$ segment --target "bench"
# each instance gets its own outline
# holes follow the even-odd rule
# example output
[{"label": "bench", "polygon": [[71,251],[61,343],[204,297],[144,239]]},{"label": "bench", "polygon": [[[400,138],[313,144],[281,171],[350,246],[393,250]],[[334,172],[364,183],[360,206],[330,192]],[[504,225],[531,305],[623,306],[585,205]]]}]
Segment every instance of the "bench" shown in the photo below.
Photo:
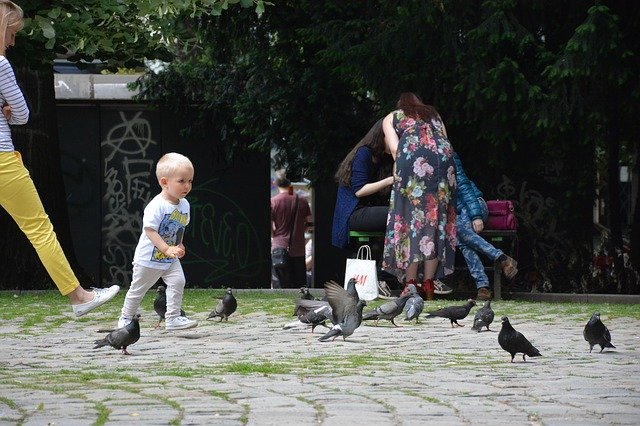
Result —
[{"label": "bench", "polygon": [[[506,254],[513,256],[515,249],[517,238],[517,231],[513,230],[494,230],[484,229],[480,234],[483,238],[495,246],[502,246]],[[372,240],[384,238],[384,232],[378,231],[349,231],[349,237],[357,241],[359,245],[366,244]],[[493,265],[485,266],[485,270],[488,274],[493,272],[493,300],[501,300],[502,270]],[[508,246],[503,246],[506,239]],[[461,269],[467,269],[466,267]]]}]

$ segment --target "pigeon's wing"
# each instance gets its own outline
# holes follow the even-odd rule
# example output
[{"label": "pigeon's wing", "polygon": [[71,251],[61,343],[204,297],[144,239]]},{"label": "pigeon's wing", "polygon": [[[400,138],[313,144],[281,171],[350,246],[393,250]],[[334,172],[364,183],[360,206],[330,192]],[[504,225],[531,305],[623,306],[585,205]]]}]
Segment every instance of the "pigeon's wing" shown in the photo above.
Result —
[{"label": "pigeon's wing", "polygon": [[482,314],[482,320],[488,325],[492,323],[494,319],[495,315],[494,311],[490,308],[486,308]]},{"label": "pigeon's wing", "polygon": [[122,346],[125,347],[137,342],[140,337],[140,329],[138,320],[134,320],[124,328],[128,331],[128,335],[122,343]]},{"label": "pigeon's wing", "polygon": [[296,302],[296,306],[300,308],[301,315],[299,315],[299,319],[304,323],[314,324],[319,323],[325,320],[332,320],[332,309],[327,301],[323,301],[304,299],[300,299]]},{"label": "pigeon's wing", "polygon": [[536,356],[540,356],[539,350],[533,346],[529,340],[520,332],[516,332],[514,339],[515,345],[515,349],[519,352],[526,354],[528,356],[532,357]]},{"label": "pigeon's wing", "polygon": [[108,343],[108,344],[114,348],[119,349],[126,345],[130,338],[130,330],[126,327],[122,327],[124,328],[117,329],[108,334],[105,339]]},{"label": "pigeon's wing", "polygon": [[606,326],[604,326],[603,339],[604,337],[604,343],[611,343],[611,336],[610,332]]},{"label": "pigeon's wing", "polygon": [[482,310],[485,308],[482,308],[478,310],[474,316],[472,329],[477,330],[479,330],[485,325],[482,317],[483,313]]},{"label": "pigeon's wing", "polygon": [[214,318],[222,315],[224,311],[224,308],[223,299],[219,299],[217,304],[215,308],[212,311],[207,318],[208,319]]},{"label": "pigeon's wing", "polygon": [[[397,304],[395,300],[394,300],[387,302],[379,306],[376,310],[381,316],[396,315],[399,313],[398,310],[399,305]],[[400,309],[400,313],[401,312],[403,305]]]},{"label": "pigeon's wing", "polygon": [[354,311],[357,303],[357,300],[352,297],[343,287],[334,282],[329,282],[324,285],[326,295],[328,302],[332,309],[334,321],[334,324],[338,324],[342,322],[347,314]]},{"label": "pigeon's wing", "polygon": [[429,312],[430,315],[435,316],[451,319],[460,319],[464,318],[467,314],[466,306],[448,306],[432,312]]},{"label": "pigeon's wing", "polygon": [[424,307],[424,300],[420,297],[411,297],[405,305],[406,313],[406,319],[410,320],[417,318],[421,314]]}]

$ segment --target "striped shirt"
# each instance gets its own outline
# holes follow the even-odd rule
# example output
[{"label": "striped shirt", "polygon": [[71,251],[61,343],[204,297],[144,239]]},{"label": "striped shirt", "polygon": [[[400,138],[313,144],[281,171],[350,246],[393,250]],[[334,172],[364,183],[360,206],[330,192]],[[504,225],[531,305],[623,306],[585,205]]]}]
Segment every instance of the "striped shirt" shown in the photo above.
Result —
[{"label": "striped shirt", "polygon": [[0,112],[0,152],[12,152],[14,151],[9,124],[14,125],[26,124],[29,117],[29,111],[24,97],[16,81],[15,75],[9,62],[4,56],[0,55],[0,108],[5,105],[11,106],[11,118],[8,122],[4,115]]}]

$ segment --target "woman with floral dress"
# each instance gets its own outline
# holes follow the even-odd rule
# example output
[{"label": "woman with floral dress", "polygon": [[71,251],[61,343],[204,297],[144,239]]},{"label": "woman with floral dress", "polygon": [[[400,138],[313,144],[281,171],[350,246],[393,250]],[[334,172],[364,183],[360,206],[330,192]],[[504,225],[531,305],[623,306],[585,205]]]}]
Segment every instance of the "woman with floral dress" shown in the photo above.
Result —
[{"label": "woman with floral dress", "polygon": [[[396,110],[384,117],[383,126],[386,142],[395,160],[394,182],[392,189],[383,256],[383,267],[402,279],[404,274],[405,292],[409,284],[414,284],[423,298],[429,300],[433,298],[435,276],[442,277],[453,272],[456,243],[456,173],[453,157],[454,151],[447,137],[445,127],[435,107],[425,105],[415,93],[401,93]],[[424,281],[417,284],[419,263],[423,263]]]}]

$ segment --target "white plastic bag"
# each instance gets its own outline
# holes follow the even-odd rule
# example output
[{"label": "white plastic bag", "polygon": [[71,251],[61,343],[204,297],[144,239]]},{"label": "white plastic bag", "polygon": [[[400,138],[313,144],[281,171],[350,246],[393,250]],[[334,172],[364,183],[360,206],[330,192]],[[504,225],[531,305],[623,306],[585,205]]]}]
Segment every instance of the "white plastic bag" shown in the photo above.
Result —
[{"label": "white plastic bag", "polygon": [[348,281],[352,278],[356,278],[356,289],[360,299],[368,301],[375,300],[378,296],[378,286],[376,260],[372,260],[370,247],[367,245],[363,245],[358,250],[356,258],[349,258],[346,262],[344,286],[346,290]]}]

